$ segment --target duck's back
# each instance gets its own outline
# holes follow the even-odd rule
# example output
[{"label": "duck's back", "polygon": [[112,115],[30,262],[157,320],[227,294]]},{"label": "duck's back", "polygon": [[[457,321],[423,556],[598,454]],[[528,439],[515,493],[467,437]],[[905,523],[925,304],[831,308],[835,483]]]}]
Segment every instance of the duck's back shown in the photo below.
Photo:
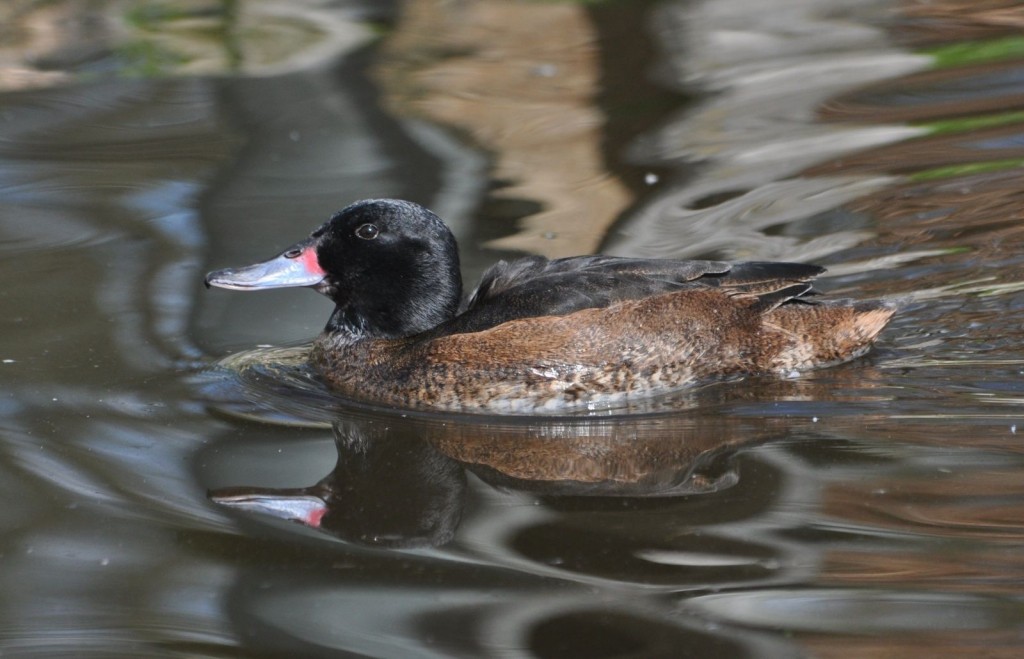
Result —
[{"label": "duck's back", "polygon": [[[537,256],[496,264],[488,270],[455,319],[436,329],[435,334],[481,331],[515,319],[544,316],[563,316],[583,309],[608,307],[617,302],[641,299],[686,289],[724,288],[734,293],[769,295],[782,291],[784,296],[795,297],[811,291],[809,282],[825,270],[818,266],[790,263],[753,262],[732,264],[718,261],[683,261],[659,259],[635,259],[596,255],[550,260]],[[785,290],[797,284],[799,289]]]},{"label": "duck's back", "polygon": [[403,406],[523,412],[560,410],[615,403],[679,389],[707,380],[764,372],[789,372],[837,363],[862,355],[895,310],[879,302],[856,303],[813,299],[810,281],[824,269],[804,264],[618,259],[611,257],[580,257],[553,261],[535,258],[500,265],[488,272],[462,312],[451,321],[421,335],[400,339],[342,342],[328,335],[318,340],[313,358],[332,385],[348,395]]}]

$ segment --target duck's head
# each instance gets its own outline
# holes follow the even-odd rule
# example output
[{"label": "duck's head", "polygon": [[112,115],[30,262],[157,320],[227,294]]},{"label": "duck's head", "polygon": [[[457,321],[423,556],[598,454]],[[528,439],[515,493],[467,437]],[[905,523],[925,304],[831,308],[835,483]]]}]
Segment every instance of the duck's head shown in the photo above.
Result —
[{"label": "duck's head", "polygon": [[205,285],[237,290],[254,290],[287,287],[309,287],[329,297],[337,305],[325,330],[377,337],[393,338],[412,335],[434,327],[455,315],[462,294],[457,245],[449,229],[435,214],[413,202],[383,199],[357,202],[338,212],[308,237],[270,260],[245,267],[218,270],[207,274]]}]

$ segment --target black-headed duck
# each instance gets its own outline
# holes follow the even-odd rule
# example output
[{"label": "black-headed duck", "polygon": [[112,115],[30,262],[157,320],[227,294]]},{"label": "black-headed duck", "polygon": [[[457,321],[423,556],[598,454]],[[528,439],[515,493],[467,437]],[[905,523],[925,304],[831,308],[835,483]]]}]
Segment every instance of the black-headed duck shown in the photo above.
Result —
[{"label": "black-headed duck", "polygon": [[211,272],[206,285],[241,290],[307,286],[329,297],[336,306],[324,330],[315,340],[309,358],[330,386],[347,397],[404,407],[509,412],[556,412],[622,404],[629,400],[670,392],[709,380],[761,373],[785,374],[844,362],[864,354],[896,309],[881,301],[824,300],[812,294],[811,280],[825,271],[820,266],[793,263],[693,261],[622,258],[598,255],[550,260],[534,256],[493,265],[464,304],[457,246],[453,235],[439,217],[415,203],[396,200],[364,200],[340,210],[305,239],[265,263]]}]

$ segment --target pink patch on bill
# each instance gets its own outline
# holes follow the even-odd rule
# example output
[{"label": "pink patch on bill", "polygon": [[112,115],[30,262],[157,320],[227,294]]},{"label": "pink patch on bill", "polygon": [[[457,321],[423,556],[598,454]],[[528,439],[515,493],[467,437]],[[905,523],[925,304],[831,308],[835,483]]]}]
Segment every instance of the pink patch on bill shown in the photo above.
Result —
[{"label": "pink patch on bill", "polygon": [[323,505],[311,510],[310,511],[305,519],[302,519],[303,523],[313,528],[319,528],[321,524],[322,519],[327,512],[327,506]]},{"label": "pink patch on bill", "polygon": [[303,265],[307,272],[314,275],[321,276],[325,275],[326,273],[320,265],[317,256],[315,247],[308,247],[302,251],[298,259]]}]

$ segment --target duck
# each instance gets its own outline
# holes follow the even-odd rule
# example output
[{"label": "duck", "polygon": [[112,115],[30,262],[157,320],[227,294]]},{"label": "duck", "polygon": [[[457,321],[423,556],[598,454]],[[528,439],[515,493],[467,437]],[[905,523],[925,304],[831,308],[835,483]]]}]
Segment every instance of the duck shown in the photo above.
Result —
[{"label": "duck", "polygon": [[532,255],[491,265],[471,294],[463,298],[458,246],[453,233],[437,215],[417,203],[394,199],[367,199],[342,208],[304,239],[271,259],[248,266],[216,270],[206,275],[205,286],[244,291],[306,286],[328,297],[336,306],[309,350],[309,361],[328,386],[344,397],[391,407],[433,410],[531,414],[610,409],[710,382],[762,374],[789,375],[846,362],[864,355],[897,310],[892,301],[829,299],[816,291],[811,283],[826,270],[820,266],[800,263],[654,259],[591,255],[552,259]]}]

